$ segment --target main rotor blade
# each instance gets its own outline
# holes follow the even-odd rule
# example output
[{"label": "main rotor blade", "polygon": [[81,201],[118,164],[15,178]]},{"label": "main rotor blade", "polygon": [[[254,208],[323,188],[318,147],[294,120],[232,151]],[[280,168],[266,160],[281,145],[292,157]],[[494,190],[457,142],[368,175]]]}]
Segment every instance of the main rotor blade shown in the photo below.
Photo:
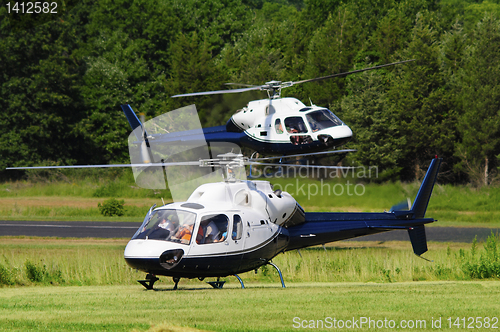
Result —
[{"label": "main rotor blade", "polygon": [[179,166],[199,166],[201,162],[197,161],[192,161],[188,162],[177,162],[155,163],[129,164],[120,164],[98,165],[81,165],[59,166],[45,166],[23,167],[9,167],[5,170],[18,170],[41,169],[66,169],[89,168],[113,168],[136,167],[146,167]]},{"label": "main rotor blade", "polygon": [[262,86],[254,86],[252,87],[242,88],[238,89],[222,90],[213,91],[201,92],[190,93],[184,94],[180,94],[172,96],[170,97],[173,98],[179,97],[194,96],[207,95],[220,94],[233,93],[237,93],[255,90],[260,90]]},{"label": "main rotor blade", "polygon": [[238,83],[225,83],[224,85],[242,86],[249,87],[257,87],[257,85],[246,84]]},{"label": "main rotor blade", "polygon": [[366,71],[396,65],[414,61],[417,59],[410,59],[412,60],[408,60],[392,63],[386,64],[372,67],[356,70],[348,72],[341,73],[329,75],[327,76],[310,79],[302,80],[303,81],[289,82],[293,84],[292,85],[304,83],[309,82],[318,81],[331,78],[338,77],[346,76],[352,74]]},{"label": "main rotor blade", "polygon": [[355,152],[358,150],[350,149],[346,149],[344,150],[337,150],[327,151],[312,153],[301,154],[291,155],[286,155],[278,157],[270,157],[256,158],[252,158],[249,160],[254,161],[258,161],[269,160],[287,158],[300,157],[307,156],[324,155],[329,154],[344,153],[351,152]]}]

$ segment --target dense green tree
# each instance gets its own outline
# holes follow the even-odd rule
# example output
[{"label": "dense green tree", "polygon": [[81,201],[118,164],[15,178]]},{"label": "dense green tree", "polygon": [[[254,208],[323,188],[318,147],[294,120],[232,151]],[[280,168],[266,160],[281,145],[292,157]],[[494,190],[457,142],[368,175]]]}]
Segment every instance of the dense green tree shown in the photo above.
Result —
[{"label": "dense green tree", "polygon": [[75,36],[71,26],[68,22],[53,21],[22,33],[13,33],[3,37],[0,46],[0,107],[2,111],[0,115],[0,124],[3,129],[0,135],[0,153],[2,157],[0,162],[3,167],[8,166],[35,165],[47,162],[61,164],[80,162],[86,157],[79,150],[81,137],[74,128],[83,116],[81,112],[81,102],[78,95],[78,78],[81,73],[80,64],[71,56],[71,49],[74,45]]},{"label": "dense green tree", "polygon": [[423,14],[419,14],[416,21],[408,47],[401,52],[402,59],[415,59],[415,61],[403,66],[397,66],[394,70],[395,75],[391,83],[391,88],[388,94],[390,107],[394,109],[400,123],[400,132],[404,133],[406,144],[402,158],[397,164],[403,168],[401,175],[403,179],[411,179],[415,177],[420,177],[423,173],[422,168],[428,164],[428,160],[436,155],[446,158],[453,155],[453,149],[455,138],[455,116],[449,101],[450,96],[444,88],[445,82],[439,68],[439,49],[437,34]]},{"label": "dense green tree", "polygon": [[457,165],[460,169],[465,170],[476,184],[488,185],[492,178],[491,170],[495,169],[496,157],[500,151],[500,21],[493,14],[487,14],[477,25],[470,38],[472,45],[465,54],[462,69],[458,72],[457,95],[462,108],[458,122],[461,139],[457,146],[457,154],[461,159],[461,163]]},{"label": "dense green tree", "polygon": [[358,165],[378,167],[379,180],[391,179],[398,175],[401,170],[397,163],[403,158],[406,144],[406,139],[401,129],[397,114],[394,109],[389,107],[387,93],[389,87],[387,83],[392,77],[391,72],[384,71],[371,71],[349,77],[347,86],[348,94],[334,110],[350,127],[354,133],[353,142],[350,146],[358,151],[349,155],[349,159]]},{"label": "dense green tree", "polygon": [[[194,92],[217,90],[222,89],[222,84],[228,80],[215,64],[210,52],[210,45],[207,40],[200,39],[197,32],[187,34],[182,34],[178,35],[176,41],[172,44],[171,49],[170,65],[172,69],[170,77],[167,79],[166,84],[168,95],[180,94]],[[220,96],[202,96],[200,97],[194,97],[170,98],[167,102],[170,109],[175,109],[179,107],[191,104],[196,104],[202,125],[221,125],[221,115],[211,113],[211,103],[214,98],[220,99]]]},{"label": "dense green tree", "polygon": [[0,7],[0,123],[4,131],[0,135],[2,165],[15,165],[123,162],[127,160],[126,138],[131,131],[118,105],[126,102],[149,118],[195,102],[204,126],[224,124],[234,111],[254,99],[267,98],[264,92],[172,99],[171,95],[189,92],[225,89],[224,82],[262,84],[269,80],[296,81],[398,60],[417,59],[413,63],[350,77],[297,85],[285,90],[282,94],[332,108],[354,131],[355,139],[352,144],[359,152],[349,157],[354,163],[380,166],[383,179],[414,179],[422,174],[421,170],[436,153],[446,159],[441,169],[449,181],[461,181],[467,175],[471,182],[486,184],[493,182],[500,152],[500,96],[499,1],[451,0],[356,0],[347,2],[320,0],[207,0],[131,0],[71,1],[58,17],[44,22],[23,18],[14,30],[5,6]]},{"label": "dense green tree", "polygon": [[[330,15],[323,26],[317,30],[310,43],[305,74],[308,78],[320,77],[338,73],[346,72],[352,69],[352,62],[357,52],[357,37],[360,33],[361,27],[357,19],[356,12],[349,6],[343,5]],[[340,98],[344,93],[344,78],[338,78],[308,84],[303,88],[315,104],[327,106]]]}]

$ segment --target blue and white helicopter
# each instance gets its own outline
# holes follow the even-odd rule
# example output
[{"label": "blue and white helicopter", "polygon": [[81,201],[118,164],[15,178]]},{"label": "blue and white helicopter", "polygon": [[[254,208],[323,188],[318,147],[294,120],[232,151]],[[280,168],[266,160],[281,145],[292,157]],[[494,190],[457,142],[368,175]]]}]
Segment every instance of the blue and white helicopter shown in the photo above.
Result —
[{"label": "blue and white helicopter", "polygon": [[[409,62],[415,60],[407,60],[341,73],[316,78],[292,82],[271,81],[262,85],[252,86],[247,85],[243,88],[182,94],[171,97],[185,97],[218,94],[237,93],[249,91],[267,91],[269,99],[250,101],[246,106],[239,110],[227,121],[226,125],[204,128],[202,132],[184,131],[168,132],[152,135],[147,132],[138,133],[138,140],[144,141],[146,145],[161,144],[197,144],[201,142],[211,143],[229,142],[266,155],[287,155],[325,151],[342,146],[352,139],[353,132],[346,124],[327,108],[314,105],[307,106],[298,99],[290,97],[281,98],[281,89],[299,84],[323,80],[386,67]],[[134,112],[129,104],[123,104],[122,108],[132,129],[142,127],[141,122]]]},{"label": "blue and white helicopter", "polygon": [[277,190],[267,181],[238,180],[233,175],[237,169],[250,162],[241,155],[226,154],[217,159],[204,160],[199,163],[207,167],[221,167],[226,175],[224,181],[204,184],[195,189],[187,200],[150,209],[143,223],[126,246],[124,257],[129,266],[147,273],[146,279],[138,281],[148,289],[152,289],[159,276],[172,276],[176,289],[180,278],[199,278],[216,277],[217,281],[208,282],[215,288],[222,288],[224,282],[219,278],[233,275],[244,285],[238,274],[257,269],[264,265],[269,264],[276,268],[285,287],[281,271],[272,261],[274,257],[284,252],[346,239],[393,230],[407,229],[414,253],[419,256],[428,250],[424,225],[436,220],[424,217],[442,159],[433,159],[412,206],[409,210],[395,210],[379,213],[352,213],[306,212],[289,193]]}]

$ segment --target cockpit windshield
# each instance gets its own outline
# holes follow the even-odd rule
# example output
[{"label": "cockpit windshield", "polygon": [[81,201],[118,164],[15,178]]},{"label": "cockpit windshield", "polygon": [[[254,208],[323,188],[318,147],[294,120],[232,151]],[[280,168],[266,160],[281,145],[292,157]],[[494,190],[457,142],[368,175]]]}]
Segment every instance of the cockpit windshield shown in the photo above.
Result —
[{"label": "cockpit windshield", "polygon": [[162,240],[179,243],[186,244],[190,243],[196,217],[196,214],[191,212],[173,209],[161,209],[153,212],[150,218],[146,218],[146,219],[132,239],[149,239]]},{"label": "cockpit windshield", "polygon": [[326,109],[322,109],[320,110],[313,111],[305,115],[308,121],[313,132],[324,129],[336,126],[342,125],[342,121],[330,111]]}]

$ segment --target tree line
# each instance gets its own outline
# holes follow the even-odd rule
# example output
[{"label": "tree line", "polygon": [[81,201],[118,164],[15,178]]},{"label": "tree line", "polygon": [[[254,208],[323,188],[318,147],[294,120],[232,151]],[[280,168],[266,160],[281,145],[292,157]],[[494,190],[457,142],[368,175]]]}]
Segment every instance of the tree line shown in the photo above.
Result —
[{"label": "tree line", "polygon": [[455,183],[472,183],[479,186],[495,183],[500,157],[500,5],[497,1],[439,0],[276,0],[140,0],[58,1],[60,13],[49,21],[46,16],[29,17],[8,12],[5,4],[0,10],[0,125],[0,169],[8,166],[119,163],[128,161],[127,139],[130,128],[118,105],[128,103],[149,118],[195,102],[203,126],[223,125],[234,111],[256,98],[266,98],[265,94],[250,92],[242,94],[183,98],[169,98],[174,94],[223,89],[226,82],[261,84],[271,80],[292,81],[317,77],[401,60],[416,59],[412,63],[335,79],[299,85],[284,90],[282,94],[329,108],[354,130],[354,140],[347,146],[359,150],[347,157],[347,163],[379,167],[381,180],[412,180],[421,178],[430,159],[437,155],[444,158],[440,180]]}]

